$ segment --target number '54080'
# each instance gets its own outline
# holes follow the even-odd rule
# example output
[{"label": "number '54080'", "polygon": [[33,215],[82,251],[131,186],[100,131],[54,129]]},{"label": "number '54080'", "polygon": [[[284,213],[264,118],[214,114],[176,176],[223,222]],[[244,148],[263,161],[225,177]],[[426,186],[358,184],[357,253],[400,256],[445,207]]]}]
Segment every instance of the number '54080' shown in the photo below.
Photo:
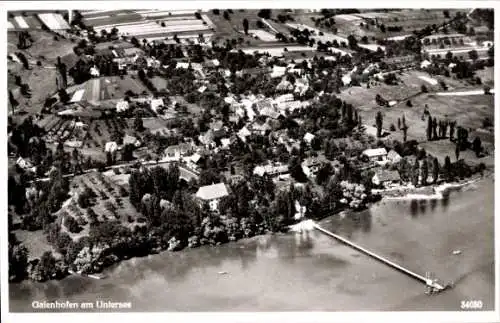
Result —
[{"label": "number '54080'", "polygon": [[483,305],[482,301],[480,300],[469,300],[467,301],[461,301],[461,309],[471,310],[478,309],[482,309]]}]

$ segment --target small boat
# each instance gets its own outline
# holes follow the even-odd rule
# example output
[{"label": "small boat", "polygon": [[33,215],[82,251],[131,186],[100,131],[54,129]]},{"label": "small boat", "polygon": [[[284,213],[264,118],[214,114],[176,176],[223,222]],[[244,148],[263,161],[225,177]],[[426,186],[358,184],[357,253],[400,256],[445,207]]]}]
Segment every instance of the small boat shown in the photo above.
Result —
[{"label": "small boat", "polygon": [[453,253],[453,255],[458,255],[462,253],[462,251],[460,250],[454,250]]},{"label": "small boat", "polygon": [[224,271],[219,271],[218,274],[223,275],[225,275],[229,273],[225,271]]}]

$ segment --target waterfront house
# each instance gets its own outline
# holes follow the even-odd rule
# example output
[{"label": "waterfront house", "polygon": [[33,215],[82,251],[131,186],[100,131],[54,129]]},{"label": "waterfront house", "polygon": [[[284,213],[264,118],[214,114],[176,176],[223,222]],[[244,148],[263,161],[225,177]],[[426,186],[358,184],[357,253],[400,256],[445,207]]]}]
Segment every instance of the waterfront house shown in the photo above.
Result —
[{"label": "waterfront house", "polygon": [[386,160],[387,156],[387,152],[385,148],[376,148],[374,149],[366,149],[362,154],[367,157],[369,161],[377,162],[376,161],[382,162]]},{"label": "waterfront house", "polygon": [[390,187],[391,185],[400,184],[401,180],[400,176],[398,171],[384,170],[378,170],[372,178],[372,183],[377,186],[382,186],[386,188]]},{"label": "waterfront house", "polygon": [[196,194],[196,198],[203,202],[208,202],[209,206],[212,211],[218,211],[218,204],[221,199],[229,194],[227,189],[224,183],[217,183],[219,184],[214,184],[200,187]]}]

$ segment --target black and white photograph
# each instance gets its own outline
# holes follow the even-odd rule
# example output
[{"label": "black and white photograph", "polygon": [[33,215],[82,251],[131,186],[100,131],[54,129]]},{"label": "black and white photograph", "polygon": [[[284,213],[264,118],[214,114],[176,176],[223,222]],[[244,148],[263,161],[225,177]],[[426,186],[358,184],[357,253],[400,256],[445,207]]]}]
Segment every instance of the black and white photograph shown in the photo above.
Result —
[{"label": "black and white photograph", "polygon": [[286,2],[261,1],[252,6],[206,1],[169,7],[167,1],[141,9],[140,2],[90,2],[76,6],[68,2],[35,7],[23,2],[4,8],[6,54],[6,166],[5,221],[2,225],[2,311],[9,323],[17,315],[67,313],[235,313],[234,323],[239,313],[350,312],[406,313],[431,312],[425,322],[445,319],[444,313],[464,313],[471,323],[478,316],[499,319],[495,253],[495,77],[495,3],[487,2],[412,3],[413,8],[377,7],[384,3],[335,8],[336,2],[300,3],[289,9]]}]

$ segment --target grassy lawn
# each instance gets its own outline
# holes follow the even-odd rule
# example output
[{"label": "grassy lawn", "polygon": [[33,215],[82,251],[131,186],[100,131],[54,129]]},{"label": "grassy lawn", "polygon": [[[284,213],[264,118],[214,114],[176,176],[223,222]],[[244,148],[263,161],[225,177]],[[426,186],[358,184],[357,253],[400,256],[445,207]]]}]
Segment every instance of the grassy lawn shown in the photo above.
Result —
[{"label": "grassy lawn", "polygon": [[49,32],[38,30],[29,30],[29,32],[34,41],[29,49],[21,50],[17,50],[18,36],[17,32],[8,32],[8,53],[15,52],[22,52],[30,60],[40,60],[45,65],[55,65],[58,56],[62,56],[73,53],[73,49],[77,44],[72,42],[68,39],[63,39],[59,36],[57,42],[54,38],[54,35]]},{"label": "grassy lawn", "polygon": [[[456,120],[457,124],[467,128],[476,129],[482,127],[483,121],[487,116],[493,121],[494,103],[494,96],[483,95],[469,96],[440,96],[430,93],[419,94],[421,85],[425,83],[429,91],[442,91],[439,85],[432,86],[418,77],[427,73],[414,71],[398,76],[404,82],[396,87],[383,84],[369,88],[363,87],[352,87],[345,90],[340,94],[340,98],[357,107],[364,122],[369,125],[374,125],[376,112],[381,111],[384,117],[383,127],[388,130],[392,123],[397,127],[397,122],[404,114],[408,127],[408,139],[415,139],[419,141],[426,141],[426,132],[427,122],[422,117],[426,104],[431,115],[440,119]],[[376,104],[375,99],[376,94],[380,94],[384,99],[399,101],[394,107],[381,107]],[[463,88],[467,86],[460,81],[445,77],[445,81],[450,87]],[[402,140],[403,136],[401,131],[397,131],[390,134],[390,139]],[[412,95],[417,95],[411,98],[412,107],[406,106],[406,98]]]},{"label": "grassy lawn", "polygon": [[14,76],[9,76],[8,89],[12,91],[16,100],[19,102],[18,110],[22,109],[30,114],[35,114],[40,112],[46,99],[57,92],[56,81],[56,73],[55,69],[47,69],[35,65],[31,65],[31,69],[25,70],[21,64],[13,63],[9,63],[8,68],[13,74],[21,76],[22,83],[27,83],[31,91],[31,97],[27,98],[22,95],[19,87],[13,83]]},{"label": "grassy lawn", "polygon": [[28,259],[33,259],[37,258],[40,259],[44,252],[48,251],[52,251],[53,253],[57,253],[53,247],[49,244],[42,230],[34,231],[16,230],[12,232],[14,232],[17,238],[28,250],[29,254]]},{"label": "grassy lawn", "polygon": [[474,72],[476,76],[481,78],[483,84],[491,87],[492,89],[494,86],[494,67],[487,67],[482,70],[478,70]]},{"label": "grassy lawn", "polygon": [[162,119],[158,118],[143,118],[143,126],[148,129],[150,130],[154,130],[166,127],[167,123]]}]

